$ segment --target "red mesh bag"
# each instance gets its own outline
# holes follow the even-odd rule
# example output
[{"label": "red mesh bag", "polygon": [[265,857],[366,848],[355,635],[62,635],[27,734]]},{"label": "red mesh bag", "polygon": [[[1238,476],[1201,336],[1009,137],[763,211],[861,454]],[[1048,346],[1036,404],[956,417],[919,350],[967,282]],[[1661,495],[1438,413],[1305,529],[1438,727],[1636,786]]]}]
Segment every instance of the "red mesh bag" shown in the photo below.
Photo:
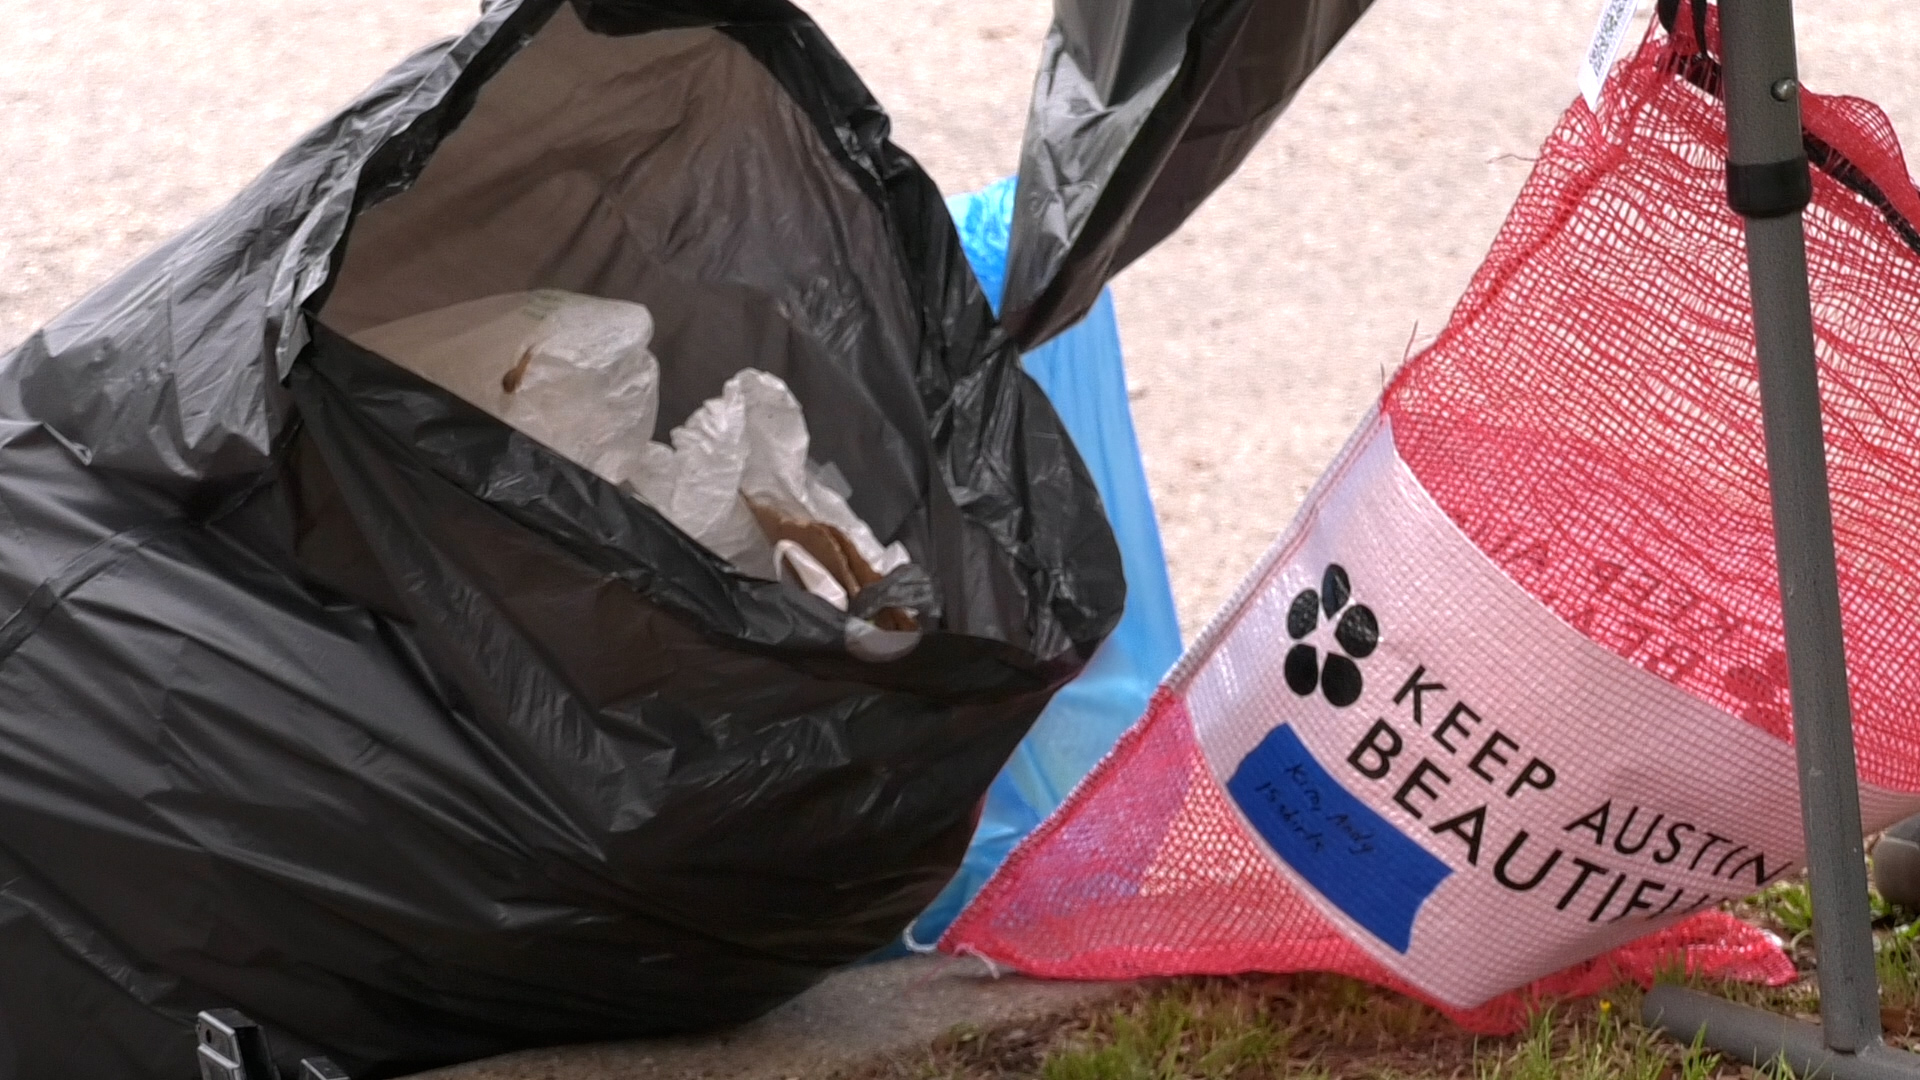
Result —
[{"label": "red mesh bag", "polygon": [[[1682,27],[1670,38],[1657,31],[1616,73],[1597,114],[1578,101],[1559,123],[1483,266],[1437,342],[1403,367],[1291,526],[1175,671],[1145,718],[982,892],[941,943],[1040,976],[1091,980],[1188,973],[1335,970],[1418,995],[1480,1031],[1515,1027],[1535,994],[1584,994],[1679,959],[1696,971],[1777,983],[1794,974],[1776,941],[1717,909],[1794,870],[1803,854],[1742,224],[1725,205],[1725,126],[1717,66]],[[1802,107],[1816,190],[1805,221],[1865,819],[1871,830],[1920,809],[1920,597],[1909,570],[1920,563],[1920,232],[1920,203],[1885,115],[1865,101],[1805,94]]]}]

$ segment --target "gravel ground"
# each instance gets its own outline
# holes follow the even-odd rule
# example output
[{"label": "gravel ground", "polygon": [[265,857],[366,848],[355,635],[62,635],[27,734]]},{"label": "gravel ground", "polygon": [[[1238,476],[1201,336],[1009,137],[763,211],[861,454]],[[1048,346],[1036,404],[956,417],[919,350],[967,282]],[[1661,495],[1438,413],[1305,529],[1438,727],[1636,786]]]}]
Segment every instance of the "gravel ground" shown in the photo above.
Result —
[{"label": "gravel ground", "polygon": [[[1598,8],[1597,0],[1482,0],[1473,19],[1441,0],[1381,0],[1235,178],[1173,239],[1121,276],[1115,286],[1135,392],[1136,415],[1186,632],[1195,632],[1296,510],[1300,498],[1408,348],[1441,326],[1526,174],[1528,158],[1574,93],[1573,72]],[[218,205],[291,141],[413,47],[463,27],[476,11],[472,0],[203,0],[191,5],[120,5],[98,0],[4,0],[0,38],[0,196],[0,348],[6,348],[154,243]],[[818,0],[808,5],[895,116],[896,135],[948,191],[967,190],[1012,171],[1048,0]],[[1847,90],[1882,102],[1903,130],[1920,130],[1920,6],[1900,0],[1801,0],[1805,81],[1817,89]]]}]

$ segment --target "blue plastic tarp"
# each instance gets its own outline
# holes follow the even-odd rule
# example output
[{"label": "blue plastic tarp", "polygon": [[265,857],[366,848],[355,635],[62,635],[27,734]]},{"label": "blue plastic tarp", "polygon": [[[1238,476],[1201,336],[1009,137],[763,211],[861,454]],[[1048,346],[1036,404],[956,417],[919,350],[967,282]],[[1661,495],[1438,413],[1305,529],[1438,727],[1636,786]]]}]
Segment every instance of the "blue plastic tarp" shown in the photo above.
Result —
[{"label": "blue plastic tarp", "polygon": [[[942,934],[1020,840],[1045,819],[1144,712],[1151,695],[1181,653],[1181,637],[1162,544],[1133,426],[1118,327],[1111,292],[1104,292],[1086,319],[1024,356],[1025,368],[1046,392],[1092,474],[1121,549],[1128,591],[1123,620],[1082,674],[1057,695],[992,786],[968,854],[953,882],[909,931],[909,939],[925,946]],[[977,192],[954,196],[948,203],[970,263],[997,310],[1004,287],[1015,184],[1011,177]]]}]

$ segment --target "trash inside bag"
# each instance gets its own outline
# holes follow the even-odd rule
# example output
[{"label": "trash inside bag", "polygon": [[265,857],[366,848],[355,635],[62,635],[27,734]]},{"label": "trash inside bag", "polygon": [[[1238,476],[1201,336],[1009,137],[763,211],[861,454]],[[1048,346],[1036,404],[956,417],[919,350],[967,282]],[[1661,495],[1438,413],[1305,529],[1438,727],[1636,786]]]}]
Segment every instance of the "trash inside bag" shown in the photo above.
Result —
[{"label": "trash inside bag", "polygon": [[647,477],[665,476],[671,451],[652,441],[659,397],[660,365],[650,350],[654,321],[644,305],[550,290],[488,297],[427,312],[350,335],[358,344],[443,387],[596,474],[661,507],[646,486]]},{"label": "trash inside bag", "polygon": [[[893,940],[955,872],[990,781],[1050,698],[1099,648],[1125,603],[1122,566],[1094,484],[979,292],[933,182],[886,140],[884,116],[818,28],[784,3],[502,0],[467,35],[419,54],[296,145],[230,204],[135,264],[0,360],[0,971],[0,1079],[175,1080],[195,1073],[194,1015],[234,1007],[264,1026],[283,1069],[323,1052],[355,1077],[390,1076],[526,1047],[693,1031],[750,1019]],[[757,575],[675,524],[683,493],[630,491],[662,452],[733,460],[708,499],[769,542]],[[517,319],[548,326],[523,370],[496,350],[512,334],[472,337],[473,371],[422,375],[387,356]],[[601,398],[594,409],[548,410],[575,381]],[[548,289],[615,304],[544,305]]]},{"label": "trash inside bag", "polygon": [[[551,290],[485,297],[353,334],[354,341],[454,393],[662,512],[675,526],[749,575],[795,583],[846,612],[863,590],[909,568],[910,556],[900,543],[883,546],[847,503],[851,491],[839,470],[812,462],[805,416],[791,390],[776,375],[750,368],[741,371],[662,443],[653,441],[661,367],[649,349],[654,325],[645,305]],[[917,630],[912,612],[888,607],[880,612],[888,630]]]}]

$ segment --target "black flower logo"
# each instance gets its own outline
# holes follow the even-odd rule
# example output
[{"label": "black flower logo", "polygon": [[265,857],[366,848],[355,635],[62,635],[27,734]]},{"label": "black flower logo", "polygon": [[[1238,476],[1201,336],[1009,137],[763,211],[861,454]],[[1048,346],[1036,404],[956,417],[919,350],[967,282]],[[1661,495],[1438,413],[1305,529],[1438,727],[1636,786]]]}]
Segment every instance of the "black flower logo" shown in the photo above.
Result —
[{"label": "black flower logo", "polygon": [[[1288,635],[1296,642],[1284,660],[1284,676],[1289,687],[1299,696],[1310,696],[1317,688],[1334,707],[1345,707],[1360,699],[1363,687],[1363,676],[1355,660],[1365,658],[1375,650],[1379,639],[1378,622],[1370,607],[1351,603],[1351,585],[1346,571],[1339,564],[1331,564],[1325,569],[1321,589],[1304,588],[1292,601],[1287,618]],[[1337,620],[1332,636],[1340,651],[1329,649],[1322,663],[1317,646],[1303,641],[1321,625],[1323,613],[1327,621]]]}]

